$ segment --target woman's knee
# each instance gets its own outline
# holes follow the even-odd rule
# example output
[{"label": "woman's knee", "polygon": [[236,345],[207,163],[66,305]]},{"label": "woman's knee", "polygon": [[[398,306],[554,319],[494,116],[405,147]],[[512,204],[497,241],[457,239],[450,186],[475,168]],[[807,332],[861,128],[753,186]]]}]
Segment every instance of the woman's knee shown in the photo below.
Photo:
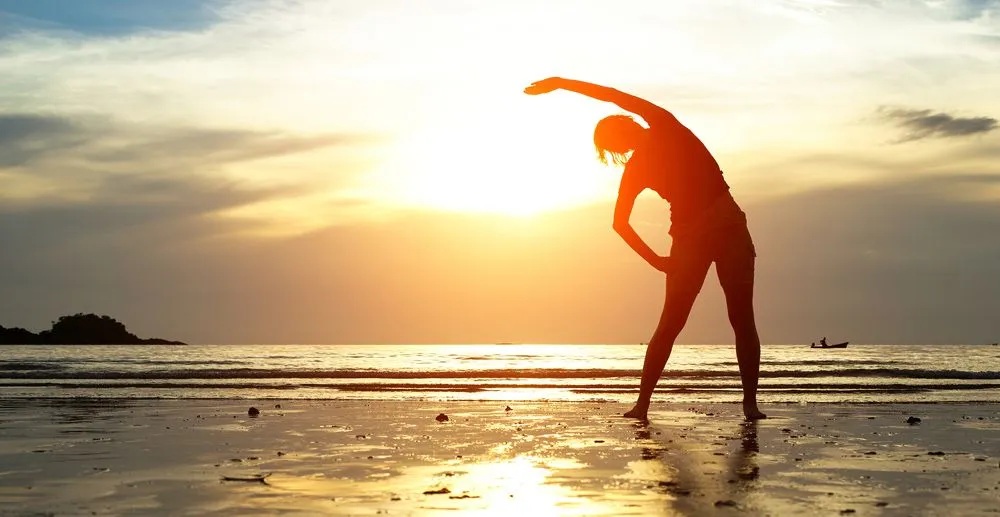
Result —
[{"label": "woman's knee", "polygon": [[740,307],[736,308],[732,307],[728,310],[729,321],[737,338],[743,337],[756,336],[757,332],[754,313],[752,307]]}]

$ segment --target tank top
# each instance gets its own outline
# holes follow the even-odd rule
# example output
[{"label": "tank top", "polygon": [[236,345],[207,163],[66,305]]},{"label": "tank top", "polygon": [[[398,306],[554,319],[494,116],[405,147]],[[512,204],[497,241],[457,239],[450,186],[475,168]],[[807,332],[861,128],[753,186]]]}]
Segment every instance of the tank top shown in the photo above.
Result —
[{"label": "tank top", "polygon": [[634,151],[625,167],[622,183],[629,184],[638,191],[648,188],[654,191],[670,204],[672,225],[690,224],[712,205],[716,198],[729,190],[718,163],[696,135],[675,119],[668,123],[651,125],[649,137],[645,143]]}]

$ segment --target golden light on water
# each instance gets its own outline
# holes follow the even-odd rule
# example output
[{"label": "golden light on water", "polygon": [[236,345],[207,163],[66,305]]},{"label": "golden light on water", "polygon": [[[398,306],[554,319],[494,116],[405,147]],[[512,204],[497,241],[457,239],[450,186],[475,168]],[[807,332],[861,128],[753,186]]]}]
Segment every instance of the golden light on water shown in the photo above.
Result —
[{"label": "golden light on water", "polygon": [[[612,515],[618,512],[614,502],[593,500],[589,494],[575,489],[569,484],[553,477],[557,471],[564,475],[575,470],[585,469],[587,465],[568,458],[547,458],[523,455],[512,458],[455,466],[456,472],[446,471],[442,478],[440,468],[436,472],[442,482],[450,487],[449,498],[436,501],[424,509],[461,511],[463,515],[494,516],[509,516],[529,509],[532,515]],[[406,473],[422,480],[433,475],[427,468],[407,469]]]}]

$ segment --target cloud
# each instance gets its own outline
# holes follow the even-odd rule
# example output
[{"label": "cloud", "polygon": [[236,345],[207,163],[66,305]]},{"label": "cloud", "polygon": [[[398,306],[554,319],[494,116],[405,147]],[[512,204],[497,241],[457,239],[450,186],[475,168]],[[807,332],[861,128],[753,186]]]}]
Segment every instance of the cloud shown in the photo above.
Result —
[{"label": "cloud", "polygon": [[0,113],[0,166],[25,165],[34,160],[72,158],[94,163],[130,163],[147,167],[158,166],[174,166],[195,161],[202,166],[242,162],[306,152],[333,146],[360,142],[368,138],[364,135],[339,134],[295,135],[279,131],[261,131],[230,129],[211,129],[195,127],[157,126],[123,123],[100,117],[80,117],[41,115],[29,113]]},{"label": "cloud", "polygon": [[241,232],[266,223],[249,219],[233,219],[218,216],[226,210],[273,199],[292,196],[303,192],[290,187],[259,188],[193,174],[148,174],[124,176],[107,176],[97,183],[86,198],[76,200],[42,199],[30,202],[0,204],[0,248],[6,250],[8,264],[15,262],[25,265],[33,262],[50,263],[54,257],[67,253],[78,258],[82,255],[102,255],[101,248],[135,251],[142,248],[148,251],[187,245],[204,239]]},{"label": "cloud", "polygon": [[[610,341],[646,341],[662,301],[662,279],[645,268],[609,229],[610,208],[602,205],[541,217],[532,225],[482,217],[419,213],[384,224],[344,225],[288,239],[245,238],[245,234],[283,219],[260,220],[259,204],[280,205],[267,215],[292,212],[326,223],[316,204],[332,203],[393,149],[361,147],[365,131],[405,139],[456,110],[519,94],[520,75],[563,73],[631,88],[679,111],[718,153],[732,147],[765,161],[815,151],[828,154],[815,164],[768,168],[765,175],[779,185],[796,184],[797,193],[747,206],[760,254],[759,308],[763,338],[769,342],[806,340],[821,332],[857,340],[994,340],[999,253],[989,237],[1000,231],[996,202],[974,194],[998,188],[990,179],[913,177],[913,171],[934,169],[926,157],[868,148],[867,128],[844,128],[876,98],[901,105],[941,106],[946,112],[886,108],[881,114],[913,140],[982,134],[995,130],[996,119],[950,116],[955,98],[974,113],[989,113],[997,80],[996,17],[984,15],[996,2],[792,2],[808,9],[723,0],[700,3],[627,2],[637,21],[628,27],[608,23],[605,3],[492,3],[486,11],[457,1],[410,8],[397,2],[96,0],[92,2],[0,0],[0,34],[0,262],[0,310],[9,325],[43,326],[54,315],[92,310],[126,318],[135,332],[198,341]],[[706,286],[683,341],[725,341],[731,338],[717,287]],[[817,190],[818,169],[865,183]],[[950,146],[949,153],[975,151],[981,163],[1000,148]],[[568,109],[605,109],[578,97]],[[856,151],[836,162],[828,158],[844,146]],[[884,172],[888,182],[871,183],[870,169]],[[565,27],[557,41],[550,38],[552,22]],[[685,49],[681,52],[633,52],[637,48]],[[726,170],[739,170],[750,159],[730,160]],[[726,37],[702,38],[706,26]],[[937,167],[951,171],[974,160]],[[305,194],[331,197],[304,203]]]},{"label": "cloud", "polygon": [[[179,182],[160,177],[161,185],[123,185],[86,205],[7,210],[0,217],[0,311],[7,319],[0,324],[42,328],[55,315],[81,311],[101,311],[124,319],[137,332],[199,342],[487,342],[525,340],[544,342],[636,342],[648,340],[662,303],[663,279],[633,254],[609,227],[612,206],[603,204],[523,221],[495,217],[417,212],[391,222],[329,228],[296,237],[264,240],[242,238],[237,232],[256,223],[213,218],[216,209],[283,194],[209,182]],[[993,342],[997,331],[994,315],[1000,310],[1000,242],[1000,204],[982,193],[1000,192],[1000,176],[919,177],[806,191],[745,205],[759,253],[756,304],[762,338],[769,343],[809,342],[824,334],[857,342]],[[712,272],[680,341],[684,342],[731,342],[722,294]],[[160,201],[134,201],[131,192],[163,191]],[[650,243],[662,251],[665,241],[654,238]],[[659,222],[665,233],[667,217],[661,210]]]},{"label": "cloud", "polygon": [[237,233],[292,233],[328,223],[338,214],[365,214],[368,208],[337,195],[336,179],[329,179],[330,174],[300,165],[302,155],[321,162],[315,155],[368,139],[365,135],[339,134],[297,135],[284,132],[146,125],[119,122],[105,117],[62,116],[0,112],[0,224],[6,231],[0,237],[0,248],[14,250],[27,261],[69,245],[93,248],[112,243],[117,247],[160,246],[164,231],[175,244]]},{"label": "cloud", "polygon": [[[298,212],[260,224],[261,228],[292,222],[296,227],[317,225],[313,218],[328,217],[324,212],[313,217],[304,207],[326,202],[323,197],[336,198],[340,185],[348,180],[322,170],[336,164],[329,151],[369,141],[369,136],[352,134],[327,134],[299,135],[276,131],[145,125],[115,121],[105,117],[62,116],[0,113],[0,199],[7,207],[76,210],[94,203],[123,210],[133,210],[122,204],[151,202],[150,211],[139,210],[139,219],[162,207],[193,207],[193,203],[204,203],[205,212],[219,212],[243,209],[240,217],[258,217],[257,208],[244,209],[265,203],[284,205],[300,205]],[[205,196],[222,192],[237,194],[267,192],[267,196]],[[66,225],[76,228],[85,218],[69,218]],[[364,211],[364,207],[349,207],[352,212]]]},{"label": "cloud", "polygon": [[936,137],[959,137],[987,133],[997,128],[998,124],[997,119],[985,116],[975,117],[958,117],[942,112],[934,112],[928,109],[923,110],[903,108],[881,107],[876,112],[882,119],[894,123],[908,132],[900,141],[904,142]]},{"label": "cloud", "polygon": [[914,177],[814,190],[764,202],[747,208],[759,249],[758,298],[763,328],[804,341],[825,334],[866,342],[984,342],[997,332],[994,315],[1000,308],[1000,242],[991,236],[1000,235],[1000,175],[980,173]]},{"label": "cloud", "polygon": [[930,4],[949,13],[957,19],[966,20],[971,20],[982,19],[987,20],[1000,11],[1000,3],[996,0],[939,0]]},{"label": "cloud", "polygon": [[56,152],[62,152],[80,143],[83,137],[76,126],[66,118],[31,114],[18,114],[0,113],[0,167],[9,167],[24,164],[35,157]]}]

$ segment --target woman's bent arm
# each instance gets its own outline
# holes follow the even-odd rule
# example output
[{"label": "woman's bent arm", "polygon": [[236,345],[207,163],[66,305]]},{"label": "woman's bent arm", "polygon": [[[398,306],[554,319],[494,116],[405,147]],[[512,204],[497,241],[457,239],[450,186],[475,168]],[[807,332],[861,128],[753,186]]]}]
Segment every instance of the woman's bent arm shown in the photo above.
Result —
[{"label": "woman's bent arm", "polygon": [[664,272],[668,272],[669,257],[662,257],[656,254],[638,234],[630,224],[630,217],[638,192],[620,191],[615,207],[613,228],[635,252],[654,268]]}]

